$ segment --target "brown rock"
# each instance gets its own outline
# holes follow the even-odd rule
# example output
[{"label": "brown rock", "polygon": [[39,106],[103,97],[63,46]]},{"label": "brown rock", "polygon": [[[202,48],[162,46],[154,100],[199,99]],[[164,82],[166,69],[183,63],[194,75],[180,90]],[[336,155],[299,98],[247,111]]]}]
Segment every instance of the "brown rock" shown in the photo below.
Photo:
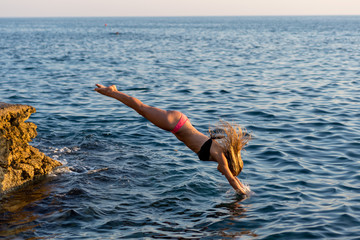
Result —
[{"label": "brown rock", "polygon": [[36,111],[33,107],[25,105],[9,104],[0,102],[0,194],[22,185],[49,173],[56,167],[61,165],[61,163],[48,157],[37,149],[28,144],[37,134],[36,130],[37,126],[33,123],[29,122],[25,122],[30,116],[30,115]]}]

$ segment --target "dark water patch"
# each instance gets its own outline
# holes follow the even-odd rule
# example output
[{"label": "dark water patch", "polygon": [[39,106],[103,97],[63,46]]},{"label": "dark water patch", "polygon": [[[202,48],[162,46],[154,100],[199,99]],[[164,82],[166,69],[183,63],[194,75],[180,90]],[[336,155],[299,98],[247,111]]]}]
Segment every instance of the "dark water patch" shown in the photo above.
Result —
[{"label": "dark water patch", "polygon": [[190,94],[191,92],[191,90],[189,89],[181,89],[176,91],[178,92],[176,93],[183,94]]},{"label": "dark water patch", "polygon": [[281,152],[272,148],[268,148],[259,154],[266,156],[267,158],[274,157],[283,157],[284,155],[285,154]]},{"label": "dark water patch", "polygon": [[212,96],[210,95],[214,95],[217,94],[213,91],[206,91],[201,94]]},{"label": "dark water patch", "polygon": [[244,114],[256,117],[270,118],[274,118],[275,116],[275,115],[267,113],[264,111],[248,111],[244,112]]},{"label": "dark water patch", "polygon": [[266,237],[263,239],[317,239],[325,237],[321,234],[318,234],[306,231],[290,232],[292,231],[282,231],[281,233],[277,234],[273,234]]},{"label": "dark water patch", "polygon": [[207,113],[212,114],[218,113],[217,112],[219,111],[216,109],[209,109],[204,111]]},{"label": "dark water patch", "polygon": [[348,151],[345,152],[345,153],[348,157],[356,159],[360,159],[360,150],[356,152],[348,150]]},{"label": "dark water patch", "polygon": [[150,91],[151,89],[152,88],[144,87],[135,87],[133,88],[128,88],[127,91]]},{"label": "dark water patch", "polygon": [[359,187],[356,187],[356,185],[354,186],[347,186],[344,184],[340,184],[340,186],[339,187],[345,190],[351,191],[355,193],[355,192],[359,191]]},{"label": "dark water patch", "polygon": [[305,135],[304,140],[309,141],[321,141],[322,139],[322,138],[309,135],[310,136],[306,136]]},{"label": "dark water patch", "polygon": [[341,139],[344,138],[340,135],[332,133],[334,132],[328,131],[320,131],[316,132],[316,135],[323,139],[324,138],[337,139]]},{"label": "dark water patch", "polygon": [[359,141],[352,142],[348,143],[347,144],[348,147],[356,148],[360,147],[360,138]]},{"label": "dark water patch", "polygon": [[260,150],[264,148],[264,146],[262,145],[250,144],[252,145],[249,145],[245,148],[249,151],[256,151]]},{"label": "dark water patch", "polygon": [[292,157],[307,157],[308,155],[308,153],[302,149],[296,148],[292,149],[291,149],[287,151],[285,151],[286,154]]},{"label": "dark water patch", "polygon": [[84,196],[88,195],[87,194],[85,190],[78,188],[73,188],[65,194],[67,195],[65,196],[69,197]]},{"label": "dark water patch", "polygon": [[26,71],[32,70],[36,69],[34,68],[36,67],[26,67],[22,69]]},{"label": "dark water patch", "polygon": [[225,94],[232,93],[230,91],[224,90],[223,89],[218,92],[221,94]]},{"label": "dark water patch", "polygon": [[289,169],[288,167],[283,170],[282,171],[282,172],[287,173],[301,174],[304,175],[309,174],[313,174],[314,172],[308,169],[300,169],[302,170],[296,169]]},{"label": "dark water patch", "polygon": [[332,114],[331,113],[330,111],[327,111],[323,109],[316,108],[311,111],[315,114],[326,114],[324,115],[328,114]]},{"label": "dark water patch", "polygon": [[292,129],[292,128],[281,127],[281,128],[268,127],[264,127],[251,125],[249,126],[247,126],[246,129],[252,132],[258,132],[275,133],[287,133],[293,130]]}]

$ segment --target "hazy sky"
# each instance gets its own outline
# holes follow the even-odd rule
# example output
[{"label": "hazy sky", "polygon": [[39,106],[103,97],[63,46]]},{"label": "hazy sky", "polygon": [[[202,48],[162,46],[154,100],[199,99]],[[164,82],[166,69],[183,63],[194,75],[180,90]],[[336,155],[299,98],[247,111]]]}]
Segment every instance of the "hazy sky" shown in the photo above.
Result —
[{"label": "hazy sky", "polygon": [[237,16],[248,15],[360,15],[360,0],[0,0],[0,17],[35,17],[58,16],[222,16],[233,15]]}]

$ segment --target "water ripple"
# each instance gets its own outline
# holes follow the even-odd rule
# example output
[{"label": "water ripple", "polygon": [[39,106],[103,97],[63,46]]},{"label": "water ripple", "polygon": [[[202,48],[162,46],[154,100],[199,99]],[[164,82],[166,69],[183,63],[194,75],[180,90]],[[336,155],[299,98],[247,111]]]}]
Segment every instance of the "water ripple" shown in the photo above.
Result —
[{"label": "water ripple", "polygon": [[[359,148],[360,144],[358,80],[359,44],[358,32],[359,16],[312,17],[133,18],[58,18],[38,19],[0,19],[0,76],[1,80],[0,101],[33,105],[38,111],[29,119],[38,125],[38,136],[31,144],[66,165],[47,178],[2,197],[0,211],[0,238],[13,239],[79,239],[153,238],[182,239],[356,239],[360,234],[358,229],[360,176]],[[154,127],[129,108],[93,92],[94,84],[100,82],[105,85],[116,84],[119,89],[137,97],[145,103],[163,108],[183,111],[200,131],[205,132],[220,119],[239,123],[251,133],[253,138],[243,153],[244,167],[239,179],[251,186],[252,194],[244,198],[235,194],[225,179],[216,169],[216,164],[201,161],[172,135]]]}]

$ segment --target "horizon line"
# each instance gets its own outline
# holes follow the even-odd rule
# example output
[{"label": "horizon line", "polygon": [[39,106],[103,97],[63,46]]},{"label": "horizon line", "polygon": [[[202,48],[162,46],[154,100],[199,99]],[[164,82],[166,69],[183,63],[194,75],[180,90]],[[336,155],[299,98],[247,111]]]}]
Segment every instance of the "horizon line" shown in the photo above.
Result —
[{"label": "horizon line", "polygon": [[0,20],[2,18],[168,18],[175,17],[173,18],[179,17],[177,18],[196,17],[318,17],[327,16],[340,17],[345,16],[349,17],[354,16],[352,17],[360,16],[360,14],[305,14],[282,15],[281,15],[270,14],[268,15],[168,15],[170,16],[162,15],[152,15],[146,16],[142,15],[120,16],[0,16]]}]

